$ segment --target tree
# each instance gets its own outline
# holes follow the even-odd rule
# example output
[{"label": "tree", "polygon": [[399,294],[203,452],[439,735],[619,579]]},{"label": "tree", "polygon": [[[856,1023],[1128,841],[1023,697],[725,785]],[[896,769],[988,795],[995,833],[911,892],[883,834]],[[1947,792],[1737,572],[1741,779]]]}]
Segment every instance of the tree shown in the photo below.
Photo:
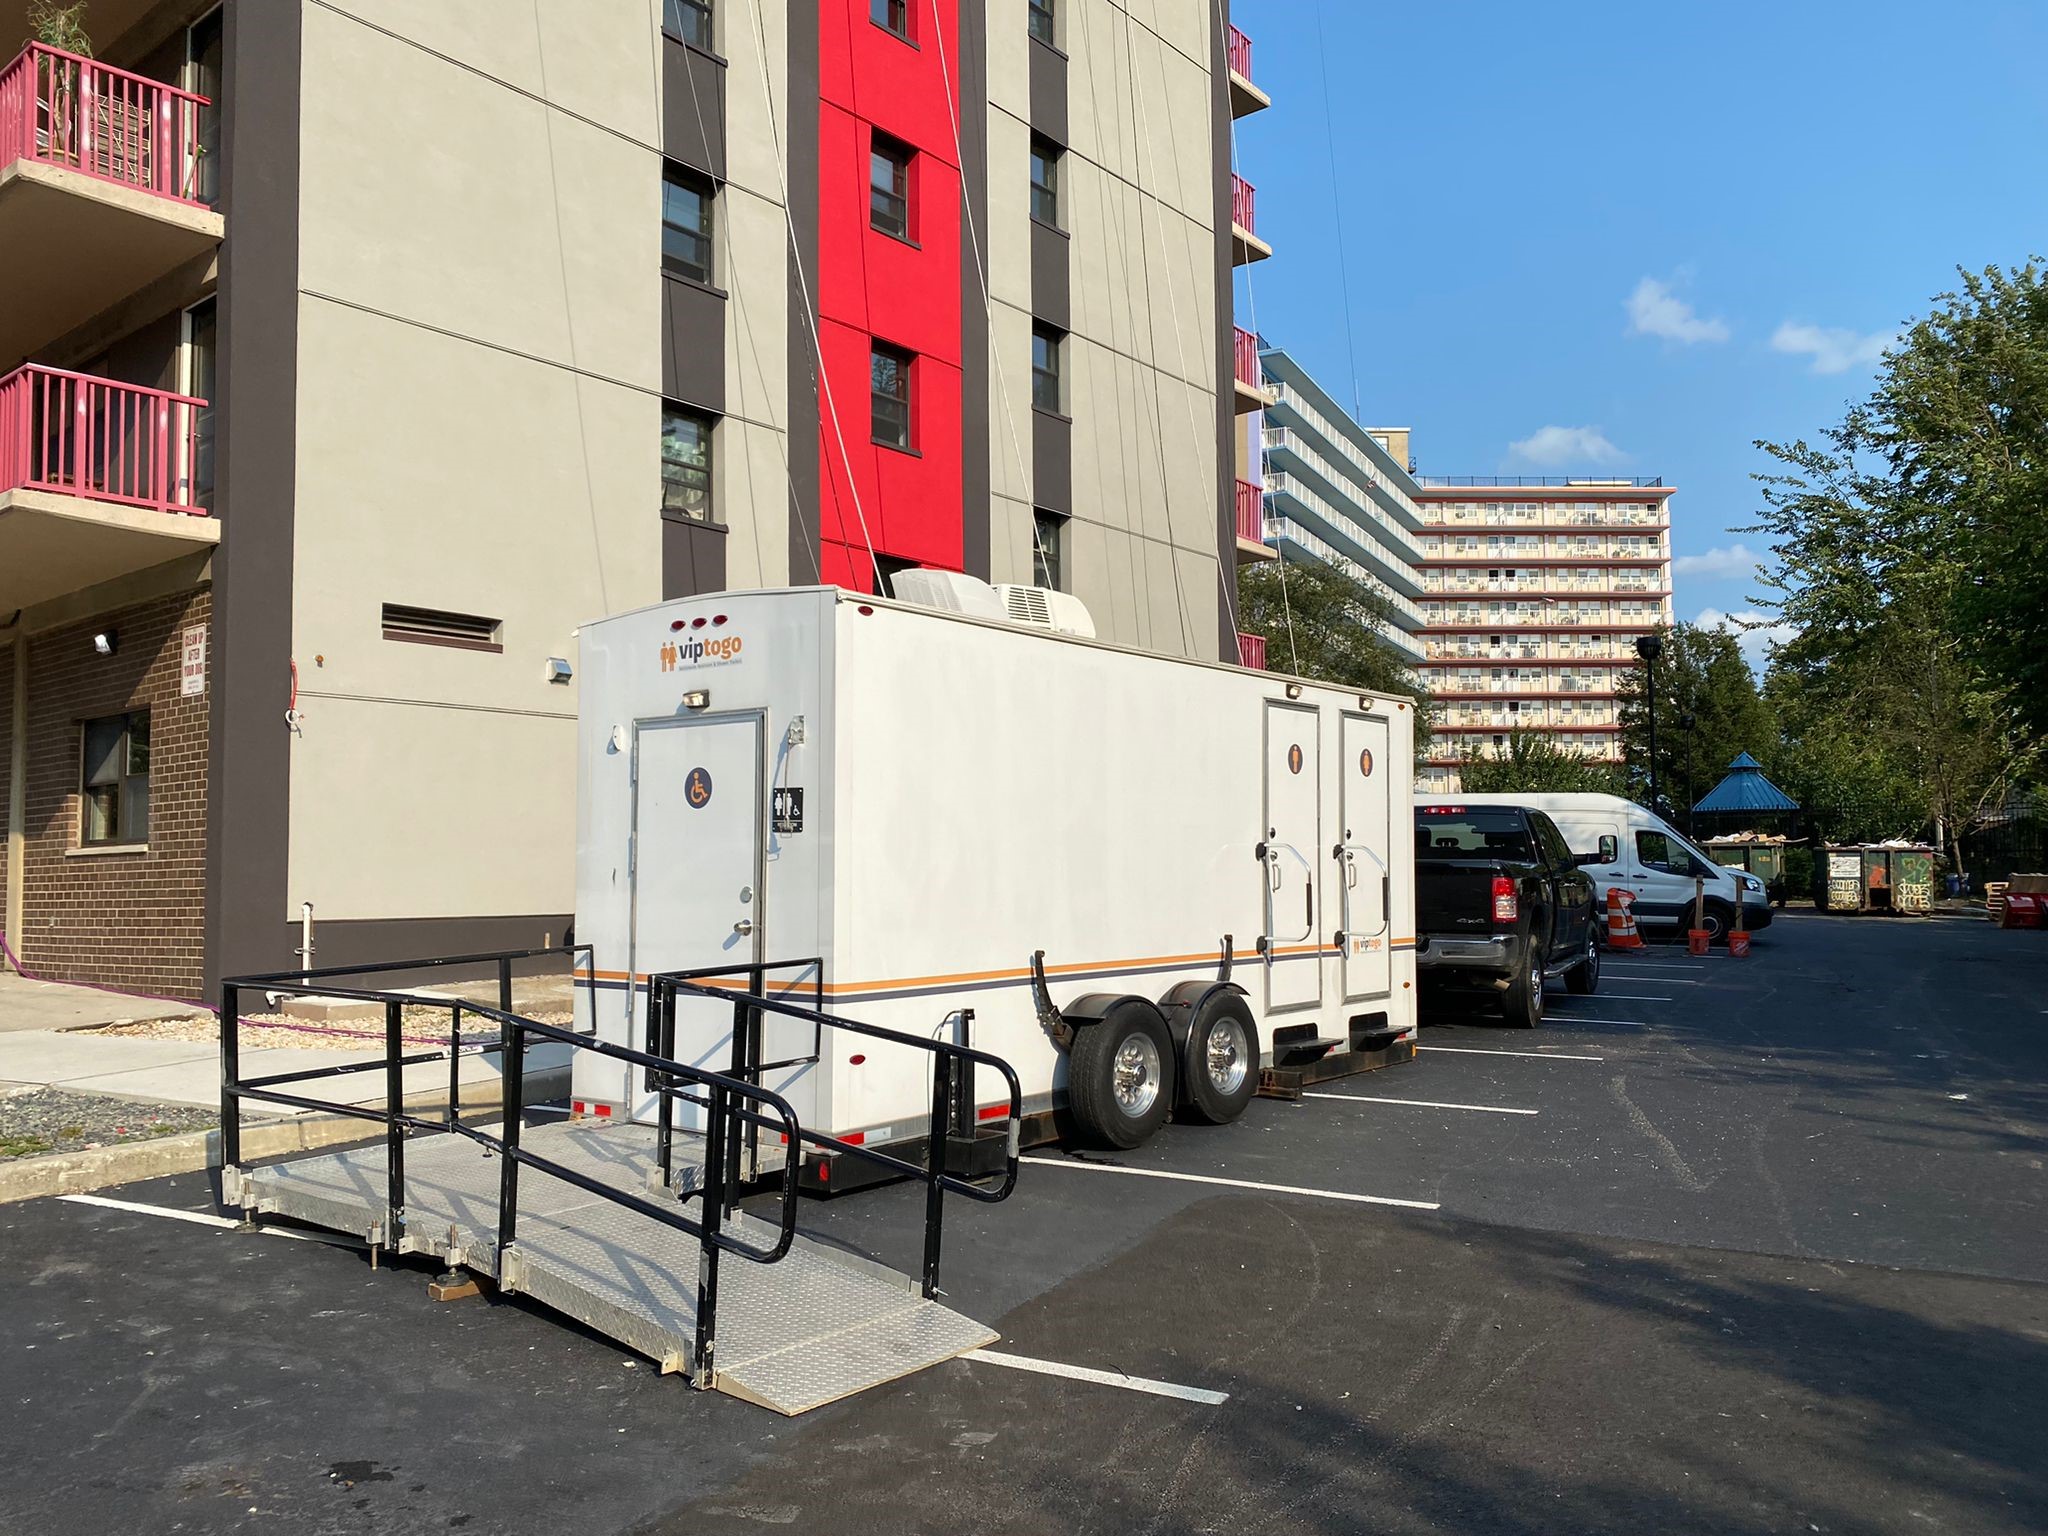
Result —
[{"label": "tree", "polygon": [[1467,750],[1457,772],[1462,793],[1567,793],[1572,792],[1623,793],[1622,777],[1614,765],[1598,762],[1560,747],[1539,732],[1511,731],[1503,751],[1495,753]]},{"label": "tree", "polygon": [[[1772,770],[1779,736],[1734,634],[1680,623],[1659,631],[1664,643],[1654,667],[1657,714],[1657,780],[1660,793],[1681,815],[1720,778],[1723,768],[1739,752],[1747,751]],[[1649,775],[1647,684],[1651,663],[1625,672],[1617,688],[1623,753],[1640,792],[1647,798]]]},{"label": "tree", "polygon": [[1766,506],[1755,529],[1773,539],[1765,602],[1801,633],[1775,663],[1766,685],[1783,718],[1789,761],[1780,767],[1787,787],[1852,771],[1859,779],[1834,785],[1844,805],[1879,805],[1909,786],[1918,821],[1959,856],[1961,835],[2000,808],[2014,787],[2038,776],[2048,744],[2048,395],[2048,284],[2037,262],[2016,271],[1963,272],[1961,292],[1942,295],[1887,356],[1874,391],[1814,443],[1759,443],[1783,468],[1760,479]]},{"label": "tree", "polygon": [[1237,582],[1240,630],[1267,638],[1269,664],[1274,670],[1365,691],[1414,697],[1416,755],[1421,756],[1429,739],[1430,695],[1404,659],[1383,636],[1394,627],[1394,609],[1386,597],[1346,573],[1320,562],[1277,560],[1241,570]]}]

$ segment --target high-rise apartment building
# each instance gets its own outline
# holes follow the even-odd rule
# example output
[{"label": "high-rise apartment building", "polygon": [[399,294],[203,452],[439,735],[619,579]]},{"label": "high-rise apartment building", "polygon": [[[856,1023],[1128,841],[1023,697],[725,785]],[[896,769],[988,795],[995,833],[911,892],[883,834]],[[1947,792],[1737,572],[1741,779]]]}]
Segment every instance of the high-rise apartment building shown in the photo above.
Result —
[{"label": "high-rise apartment building", "polygon": [[1417,498],[1425,523],[1422,550],[1425,680],[1436,702],[1435,734],[1420,780],[1430,790],[1456,790],[1458,764],[1466,753],[1496,751],[1517,731],[1542,733],[1559,746],[1603,762],[1621,761],[1617,686],[1624,672],[1636,664],[1635,639],[1672,622],[1669,503],[1675,489],[1658,479],[1423,478]]},{"label": "high-rise apartment building", "polygon": [[1417,499],[1419,488],[1408,468],[1408,429],[1362,427],[1282,348],[1266,348],[1259,355],[1268,402],[1260,413],[1264,541],[1285,560],[1317,562],[1340,569],[1376,593],[1390,610],[1381,635],[1406,662],[1421,663],[1426,655],[1419,633],[1424,624],[1422,575],[1424,520]]},{"label": "high-rise apartment building", "polygon": [[[193,997],[224,972],[288,965],[310,903],[318,964],[518,945],[564,934],[572,893],[576,625],[593,617],[700,591],[825,580],[868,590],[925,563],[1077,593],[1104,638],[1169,653],[1232,657],[1237,505],[1231,267],[1262,256],[1250,189],[1230,172],[1230,120],[1264,102],[1224,3],[1027,0],[92,0],[93,58],[33,45],[0,70],[0,773],[7,939],[31,970]],[[27,31],[27,0],[0,0],[0,38]]]}]

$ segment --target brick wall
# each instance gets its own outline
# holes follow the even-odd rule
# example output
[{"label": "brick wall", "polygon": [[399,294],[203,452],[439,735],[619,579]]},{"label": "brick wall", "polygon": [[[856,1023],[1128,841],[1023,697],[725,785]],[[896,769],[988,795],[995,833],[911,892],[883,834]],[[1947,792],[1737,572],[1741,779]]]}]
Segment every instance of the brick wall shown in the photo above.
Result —
[{"label": "brick wall", "polygon": [[[119,610],[29,639],[26,789],[24,930],[17,947],[28,970],[55,978],[88,981],[184,998],[202,996],[206,815],[209,719],[207,695],[180,696],[183,629],[210,620],[210,592],[202,589]],[[147,850],[82,854],[81,722],[143,707],[150,711],[149,823]],[[92,636],[111,625],[118,637],[114,656],[96,655]]]}]

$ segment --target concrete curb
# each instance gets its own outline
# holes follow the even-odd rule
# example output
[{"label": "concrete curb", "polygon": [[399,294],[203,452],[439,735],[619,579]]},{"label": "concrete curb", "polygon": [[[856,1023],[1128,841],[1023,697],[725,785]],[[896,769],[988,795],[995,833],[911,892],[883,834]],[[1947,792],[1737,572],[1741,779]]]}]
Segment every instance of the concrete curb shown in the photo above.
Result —
[{"label": "concrete curb", "polygon": [[[72,1193],[83,1193],[146,1179],[193,1172],[219,1166],[221,1133],[216,1129],[75,1152],[28,1157],[0,1166],[0,1204]],[[241,1138],[244,1162],[372,1139],[381,1134],[372,1123],[351,1115],[307,1115],[290,1119],[243,1123]],[[528,1075],[524,1090],[528,1104],[566,1096],[570,1088],[567,1068]],[[503,1104],[499,1083],[464,1085],[463,1110],[492,1108]],[[445,1106],[445,1092],[429,1092],[406,1097],[403,1105],[410,1110],[431,1110]]]}]

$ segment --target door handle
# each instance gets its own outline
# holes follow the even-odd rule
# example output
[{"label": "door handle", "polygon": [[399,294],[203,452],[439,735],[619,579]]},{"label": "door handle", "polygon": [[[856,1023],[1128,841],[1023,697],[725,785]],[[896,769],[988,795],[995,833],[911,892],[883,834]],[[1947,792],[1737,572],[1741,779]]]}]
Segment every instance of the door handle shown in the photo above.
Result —
[{"label": "door handle", "polygon": [[741,919],[733,924],[733,933],[740,936],[750,936],[754,930],[754,924],[751,919]]}]

